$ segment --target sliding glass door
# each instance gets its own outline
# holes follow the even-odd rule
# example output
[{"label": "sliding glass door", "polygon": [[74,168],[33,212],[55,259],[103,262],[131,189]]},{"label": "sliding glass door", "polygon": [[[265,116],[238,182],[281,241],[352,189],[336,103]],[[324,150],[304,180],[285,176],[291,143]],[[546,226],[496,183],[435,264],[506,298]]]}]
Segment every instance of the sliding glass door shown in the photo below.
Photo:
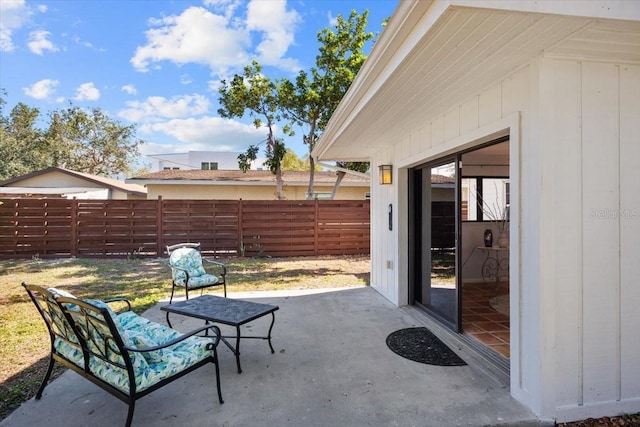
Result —
[{"label": "sliding glass door", "polygon": [[412,251],[410,257],[412,276],[411,296],[412,302],[437,317],[456,331],[460,331],[460,299],[457,255],[459,230],[459,161],[457,157],[412,169],[410,173],[410,211],[412,215],[410,222],[410,229]]}]

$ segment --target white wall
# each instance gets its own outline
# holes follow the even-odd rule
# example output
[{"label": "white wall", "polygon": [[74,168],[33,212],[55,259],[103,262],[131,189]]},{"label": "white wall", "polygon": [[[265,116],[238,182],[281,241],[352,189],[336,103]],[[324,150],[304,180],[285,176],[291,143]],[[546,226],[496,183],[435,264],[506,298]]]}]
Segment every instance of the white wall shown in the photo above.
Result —
[{"label": "white wall", "polygon": [[[151,172],[160,171],[165,168],[186,170],[193,169],[200,170],[202,162],[218,162],[218,170],[239,170],[238,161],[237,157],[241,153],[235,152],[199,151],[191,151],[183,153],[169,153],[152,155],[148,156],[151,161]],[[262,165],[265,159],[258,159],[252,163],[251,170],[257,170],[264,169]]]},{"label": "white wall", "polygon": [[[510,131],[511,225],[511,394],[543,417],[563,421],[640,410],[640,201],[640,66],[538,57],[526,67],[503,78],[460,105],[451,106],[439,116],[428,118],[415,106],[414,128],[392,129],[379,137],[393,144],[372,157],[372,171],[380,164],[394,164],[394,186],[372,185],[372,286],[396,304],[408,304],[408,274],[407,169],[486,140],[506,129]],[[387,230],[387,204],[394,204],[393,230]]]},{"label": "white wall", "polygon": [[[441,115],[428,119],[418,107],[414,110],[416,127],[406,129],[393,129],[380,137],[394,142],[392,146],[372,158],[372,171],[379,164],[394,164],[394,186],[372,185],[372,244],[372,270],[371,285],[393,302],[400,305],[408,304],[408,249],[409,245],[408,224],[407,170],[411,167],[494,139],[510,133],[510,174],[512,198],[510,235],[511,239],[511,255],[510,284],[511,306],[521,314],[512,316],[511,331],[511,388],[514,396],[539,412],[541,404],[540,331],[540,302],[539,259],[535,254],[539,252],[537,201],[539,194],[539,164],[531,138],[528,133],[529,113],[532,100],[530,93],[536,87],[532,80],[537,79],[537,69],[530,66],[517,71],[471,97],[467,102],[449,108]],[[387,230],[386,213],[389,202],[394,205],[394,226],[392,231]],[[530,208],[520,217],[519,210],[520,202]],[[521,192],[527,195],[527,200],[521,202],[518,198]],[[520,244],[523,235],[528,236],[526,247]],[[521,160],[521,151],[529,157],[526,162]],[[520,234],[521,223],[525,230]],[[386,268],[390,260],[392,268]],[[526,173],[526,179],[519,178]]]},{"label": "white wall", "polygon": [[543,161],[541,211],[546,213],[540,241],[543,256],[542,287],[543,304],[547,309],[548,332],[543,343],[545,364],[552,365],[548,380],[555,395],[544,396],[549,407],[556,407],[559,418],[597,417],[612,411],[639,411],[640,405],[640,252],[640,66],[547,58],[543,62],[541,111],[547,111],[541,143]]}]

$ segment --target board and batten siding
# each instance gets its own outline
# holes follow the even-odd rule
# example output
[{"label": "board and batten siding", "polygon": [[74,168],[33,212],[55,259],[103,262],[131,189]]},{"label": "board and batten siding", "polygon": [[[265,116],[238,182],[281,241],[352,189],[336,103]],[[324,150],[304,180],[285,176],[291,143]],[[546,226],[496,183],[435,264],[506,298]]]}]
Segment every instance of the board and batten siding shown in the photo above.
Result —
[{"label": "board and batten siding", "polygon": [[555,372],[549,373],[555,392],[555,404],[558,418],[573,418],[573,414],[599,416],[604,407],[614,406],[621,411],[637,409],[640,396],[640,122],[640,66],[547,58],[543,75],[545,97],[540,109],[547,112],[548,139],[543,142],[544,162],[550,166],[544,169],[542,208],[554,213],[549,216],[550,224],[543,229],[542,250],[547,254],[543,276],[544,298],[545,316],[552,316],[547,333],[548,356],[555,360]]},{"label": "board and batten siding", "polygon": [[[640,398],[640,189],[640,68],[636,65],[571,60],[541,56],[460,104],[446,109],[441,115],[426,118],[419,105],[413,110],[412,127],[395,128],[380,136],[393,144],[373,156],[371,165],[394,164],[394,186],[380,186],[372,175],[372,203],[376,204],[371,220],[372,286],[396,305],[408,304],[408,226],[407,169],[474,144],[485,132],[497,131],[515,115],[519,134],[511,136],[511,175],[513,198],[511,233],[511,303],[519,308],[511,323],[511,393],[539,414],[559,421],[635,410]],[[393,230],[387,230],[387,204],[394,206]]]},{"label": "board and batten siding", "polygon": [[[539,221],[540,165],[537,145],[533,141],[535,134],[529,124],[532,96],[538,77],[537,61],[499,79],[464,102],[445,109],[442,114],[429,118],[421,108],[428,109],[428,100],[424,101],[425,106],[416,105],[409,120],[416,125],[412,127],[394,128],[379,137],[394,143],[374,155],[371,165],[394,164],[394,186],[377,185],[377,177],[372,176],[372,202],[376,205],[371,218],[371,243],[372,270],[371,285],[387,298],[398,305],[408,304],[408,249],[412,237],[408,235],[408,194],[407,171],[411,167],[490,140],[488,136],[510,128],[517,133],[511,136],[511,173],[512,192],[517,199],[512,199],[511,258],[524,261],[511,263],[511,302],[518,307],[519,315],[511,320],[511,387],[513,395],[539,411],[541,402],[540,297]],[[393,231],[388,231],[386,214],[388,203],[394,206]],[[526,238],[528,245],[520,244]],[[528,195],[520,198],[519,193]]]}]

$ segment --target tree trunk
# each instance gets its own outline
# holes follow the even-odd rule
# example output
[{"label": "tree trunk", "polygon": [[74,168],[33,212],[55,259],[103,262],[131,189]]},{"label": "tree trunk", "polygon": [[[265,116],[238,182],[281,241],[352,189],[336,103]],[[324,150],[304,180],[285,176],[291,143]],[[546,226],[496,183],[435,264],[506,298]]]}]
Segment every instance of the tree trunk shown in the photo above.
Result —
[{"label": "tree trunk", "polygon": [[282,171],[280,167],[278,166],[276,170],[276,196],[278,200],[284,200],[285,198],[283,192]]},{"label": "tree trunk", "polygon": [[309,184],[308,189],[306,195],[306,199],[309,200],[313,199],[314,189],[314,181],[315,167],[315,163],[314,159],[310,155],[309,160],[310,167]]},{"label": "tree trunk", "polygon": [[338,189],[341,182],[346,173],[342,171],[338,171],[337,174],[337,179],[334,186],[331,196],[331,200],[334,200]]},{"label": "tree trunk", "polygon": [[315,160],[311,154],[315,146],[316,141],[315,137],[315,133],[316,125],[315,127],[315,121],[310,124],[310,129],[309,136],[307,140],[309,149],[309,161],[310,167],[309,184],[306,196],[307,200],[313,199],[314,189]]}]

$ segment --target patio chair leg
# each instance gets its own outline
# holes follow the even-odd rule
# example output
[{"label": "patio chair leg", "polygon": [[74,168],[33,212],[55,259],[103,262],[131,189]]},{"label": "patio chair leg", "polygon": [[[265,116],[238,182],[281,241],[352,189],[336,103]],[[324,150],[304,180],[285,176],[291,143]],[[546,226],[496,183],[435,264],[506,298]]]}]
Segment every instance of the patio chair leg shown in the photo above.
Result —
[{"label": "patio chair leg", "polygon": [[125,426],[128,427],[132,426],[131,425],[135,407],[135,400],[131,400],[129,404],[129,406],[127,418]]},{"label": "patio chair leg", "polygon": [[173,295],[174,297],[175,284],[172,284],[172,290],[170,300],[170,304],[172,303]]},{"label": "patio chair leg", "polygon": [[220,404],[224,403],[221,392],[220,378],[219,367],[219,362],[217,353],[217,349],[214,347],[213,353],[214,352],[215,363],[216,379],[216,383],[218,394]]},{"label": "patio chair leg", "polygon": [[54,363],[54,358],[50,357],[49,364],[47,370],[47,371],[41,385],[36,395],[36,400],[40,399],[45,388],[48,382],[48,380],[52,372],[53,367],[55,362]]}]

